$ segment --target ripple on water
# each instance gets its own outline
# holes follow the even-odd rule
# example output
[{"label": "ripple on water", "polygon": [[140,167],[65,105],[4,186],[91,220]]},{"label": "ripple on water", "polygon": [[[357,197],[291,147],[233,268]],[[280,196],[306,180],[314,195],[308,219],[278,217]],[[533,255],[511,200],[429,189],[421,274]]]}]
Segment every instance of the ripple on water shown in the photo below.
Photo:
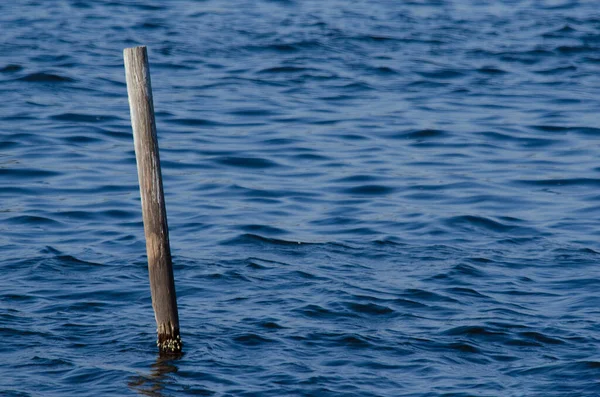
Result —
[{"label": "ripple on water", "polygon": [[28,74],[18,79],[19,80],[27,82],[40,83],[59,83],[74,82],[75,80],[69,77],[57,74],[44,72],[40,72],[38,73],[34,73]]},{"label": "ripple on water", "polygon": [[[460,396],[483,395],[596,396],[600,374],[598,332],[598,164],[598,13],[594,2],[513,0],[508,7],[493,2],[269,1],[217,3],[186,0],[148,4],[115,0],[108,2],[14,2],[1,17],[4,37],[0,59],[0,122],[0,226],[0,333],[5,366],[0,366],[0,390],[9,396],[184,395]],[[155,112],[185,354],[177,359],[156,356],[154,315],[148,285],[145,244],[121,48],[148,44]]]},{"label": "ripple on water", "polygon": [[275,167],[280,166],[275,162],[268,159],[261,158],[241,157],[228,156],[224,157],[221,157],[214,160],[216,163],[228,166],[234,167],[256,169],[263,169]]}]

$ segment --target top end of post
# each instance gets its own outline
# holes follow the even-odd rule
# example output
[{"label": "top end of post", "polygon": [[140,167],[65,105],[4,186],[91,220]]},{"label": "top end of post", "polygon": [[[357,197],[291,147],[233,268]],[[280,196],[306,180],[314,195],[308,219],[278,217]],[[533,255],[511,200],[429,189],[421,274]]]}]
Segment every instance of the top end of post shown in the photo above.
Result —
[{"label": "top end of post", "polygon": [[129,47],[124,49],[123,52],[124,56],[127,56],[128,52],[130,54],[140,53],[146,54],[147,52],[147,47],[145,46],[136,46],[134,47]]}]

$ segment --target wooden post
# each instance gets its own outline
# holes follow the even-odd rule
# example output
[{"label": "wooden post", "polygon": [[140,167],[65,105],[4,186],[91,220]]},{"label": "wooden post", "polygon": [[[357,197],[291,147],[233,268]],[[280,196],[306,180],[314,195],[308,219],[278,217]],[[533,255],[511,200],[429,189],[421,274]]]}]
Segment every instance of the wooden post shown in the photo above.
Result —
[{"label": "wooden post", "polygon": [[157,344],[161,353],[180,353],[182,346],[180,335],[177,303],[169,241],[168,226],[164,198],[160,163],[147,52],[146,47],[125,48],[124,55],[126,77],[139,182],[148,261],[149,276],[152,300],[157,326],[158,339]]}]

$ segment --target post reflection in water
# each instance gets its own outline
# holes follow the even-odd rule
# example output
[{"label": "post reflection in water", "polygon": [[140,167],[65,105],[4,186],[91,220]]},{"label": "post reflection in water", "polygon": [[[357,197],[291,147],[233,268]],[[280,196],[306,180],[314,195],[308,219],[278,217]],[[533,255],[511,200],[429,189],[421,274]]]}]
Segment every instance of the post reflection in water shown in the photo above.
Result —
[{"label": "post reflection in water", "polygon": [[171,356],[158,355],[156,361],[151,366],[151,370],[149,375],[143,375],[133,376],[128,383],[129,387],[140,395],[158,397],[163,396],[162,392],[170,381],[171,375],[177,373],[178,368],[174,363],[183,355]]}]

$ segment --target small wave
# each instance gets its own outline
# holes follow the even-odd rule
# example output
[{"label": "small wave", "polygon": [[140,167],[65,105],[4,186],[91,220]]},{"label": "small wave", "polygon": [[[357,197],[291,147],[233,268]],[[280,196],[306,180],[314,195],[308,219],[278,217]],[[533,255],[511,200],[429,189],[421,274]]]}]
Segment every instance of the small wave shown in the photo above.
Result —
[{"label": "small wave", "polygon": [[293,279],[297,278],[301,280],[327,280],[327,278],[317,276],[311,273],[303,271],[294,271],[289,273],[289,278]]},{"label": "small wave", "polygon": [[331,157],[313,153],[304,153],[302,154],[298,154],[293,156],[294,159],[301,161],[326,161],[331,160]]},{"label": "small wave", "polygon": [[453,228],[459,227],[476,228],[484,229],[495,232],[504,233],[512,231],[520,227],[519,226],[504,224],[500,222],[492,220],[488,218],[477,216],[466,215],[464,216],[459,216],[448,218],[445,222],[447,225]]},{"label": "small wave", "polygon": [[72,210],[68,211],[63,211],[55,213],[54,215],[67,221],[77,220],[84,221],[107,219],[113,219],[117,220],[128,219],[137,219],[137,213],[131,211],[117,210],[95,211],[83,211]]},{"label": "small wave", "polygon": [[424,290],[420,289],[409,289],[402,295],[407,298],[413,299],[420,302],[422,301],[430,303],[436,302],[453,303],[459,303],[459,301],[451,297],[434,292]]},{"label": "small wave", "polygon": [[589,135],[596,136],[600,135],[600,128],[592,127],[573,127],[550,125],[531,125],[530,128],[541,131],[545,132],[562,133],[576,133],[584,135]]},{"label": "small wave", "polygon": [[297,241],[291,241],[279,239],[264,237],[259,235],[248,233],[246,233],[232,239],[229,239],[221,243],[223,245],[229,245],[252,244],[267,244],[289,246],[301,246],[313,243],[308,243]]},{"label": "small wave", "polygon": [[352,315],[347,313],[335,311],[328,309],[316,304],[309,304],[293,311],[300,313],[300,315],[311,318],[322,319],[332,319],[340,317],[347,317]]},{"label": "small wave", "polygon": [[380,66],[382,67],[377,67],[369,69],[374,73],[374,74],[383,76],[387,76],[396,75],[400,73],[396,70],[390,67],[384,66]]},{"label": "small wave", "polygon": [[279,330],[284,329],[286,328],[273,321],[260,321],[262,322],[258,322],[257,325],[262,328],[269,330]]},{"label": "small wave", "polygon": [[478,268],[474,266],[467,264],[462,263],[453,267],[449,274],[452,275],[457,275],[473,277],[482,278],[487,276],[487,274]]},{"label": "small wave", "polygon": [[138,28],[151,30],[156,29],[165,28],[166,26],[161,23],[157,22],[156,22],[147,21],[135,26],[134,29],[138,29]]},{"label": "small wave", "polygon": [[527,185],[531,186],[550,187],[554,187],[567,186],[565,187],[579,186],[596,187],[600,186],[600,179],[596,178],[569,178],[567,179],[549,179],[527,180],[517,180],[513,181],[514,183]]},{"label": "small wave", "polygon": [[358,134],[341,134],[343,135],[338,135],[339,138],[348,141],[362,141],[371,139],[367,136]]},{"label": "small wave", "polygon": [[102,139],[97,138],[88,136],[80,135],[75,135],[73,136],[68,136],[63,138],[64,141],[68,143],[81,145],[92,144],[100,142],[102,142]]},{"label": "small wave", "polygon": [[2,68],[0,68],[0,73],[13,73],[21,71],[24,68],[20,65],[14,64],[9,64]]},{"label": "small wave", "polygon": [[541,70],[535,71],[534,73],[542,75],[561,75],[563,74],[577,71],[577,67],[573,66],[568,66],[566,67],[559,67]]},{"label": "small wave", "polygon": [[450,329],[443,332],[444,335],[459,336],[471,338],[482,339],[502,340],[507,334],[506,332],[498,331],[493,331],[483,326],[458,326]]},{"label": "small wave", "polygon": [[280,235],[289,233],[286,230],[267,225],[253,224],[246,225],[242,225],[237,227],[244,231],[248,232],[265,234],[270,235]]},{"label": "small wave", "polygon": [[185,118],[176,118],[174,119],[168,119],[169,124],[170,123],[187,126],[218,126],[223,124],[212,120],[205,119]]},{"label": "small wave", "polygon": [[256,169],[263,169],[277,167],[281,165],[271,160],[261,158],[245,157],[241,157],[227,156],[213,159],[216,163],[233,167],[245,168]]},{"label": "small wave", "polygon": [[20,145],[20,143],[16,141],[1,141],[0,144],[0,150],[7,150],[12,149]]},{"label": "small wave", "polygon": [[415,130],[407,132],[399,133],[391,135],[390,138],[395,139],[404,139],[419,140],[423,140],[435,138],[440,138],[444,137],[448,135],[445,131],[433,129],[423,129],[419,130]]},{"label": "small wave", "polygon": [[533,340],[540,343],[545,344],[557,345],[560,344],[566,344],[563,340],[545,335],[541,333],[532,331],[526,332],[521,332],[517,335],[527,340]]},{"label": "small wave", "polygon": [[120,118],[114,116],[106,115],[91,115],[76,113],[64,113],[60,114],[51,116],[51,119],[59,121],[87,122],[95,123],[100,122],[120,120]]},{"label": "small wave", "polygon": [[447,69],[435,71],[429,72],[418,72],[418,74],[429,79],[440,79],[444,80],[461,78],[465,76],[465,73],[457,70]]},{"label": "small wave", "polygon": [[4,168],[0,168],[0,177],[14,179],[18,180],[37,179],[45,179],[57,176],[62,175],[62,173],[54,171],[45,170],[37,169],[18,169]]},{"label": "small wave", "polygon": [[367,349],[376,347],[371,338],[357,333],[316,332],[307,335],[308,340],[315,341],[319,344],[349,348],[354,349]]},{"label": "small wave", "polygon": [[[165,7],[161,5],[139,4],[141,3],[122,3],[127,5],[127,7],[130,7],[138,10],[147,11],[157,11],[165,10]],[[116,3],[114,4],[118,4],[120,3]]]},{"label": "small wave", "polygon": [[266,74],[269,73],[280,74],[284,74],[304,72],[319,72],[319,69],[301,67],[287,66],[281,66],[277,67],[273,67],[260,70],[258,73],[262,73]]},{"label": "small wave", "polygon": [[276,342],[276,340],[267,338],[263,336],[259,335],[255,333],[247,333],[233,337],[233,341],[239,344],[246,346],[252,347],[261,346],[266,344],[270,344]]},{"label": "small wave", "polygon": [[100,263],[87,261],[75,257],[71,255],[60,255],[56,257],[59,260],[63,263],[80,266],[82,265],[86,267],[90,266],[95,267],[101,267],[105,265]]},{"label": "small wave", "polygon": [[266,109],[239,109],[241,110],[236,110],[227,112],[227,114],[238,116],[261,117],[272,116],[280,114],[280,113],[272,110]]},{"label": "small wave", "polygon": [[496,132],[483,132],[480,134],[486,137],[497,141],[508,142],[513,142],[525,148],[539,148],[546,147],[560,143],[561,141],[557,139],[537,138],[515,136],[507,134]]},{"label": "small wave", "polygon": [[341,178],[333,180],[332,182],[339,183],[354,183],[369,182],[373,182],[381,179],[380,177],[372,175],[364,174],[356,174],[358,175],[354,175]]},{"label": "small wave", "polygon": [[[279,146],[290,146],[299,145],[301,141],[299,139],[287,138],[276,138],[272,139],[268,139],[261,142],[268,145]],[[275,120],[278,121],[283,121],[281,120]]]},{"label": "small wave", "polygon": [[[582,386],[587,382],[584,381],[591,378],[595,379],[600,368],[600,361],[588,360],[570,360],[553,364],[548,364],[530,367],[515,368],[507,373],[511,376],[544,376],[552,377],[553,375],[561,379],[578,379]],[[590,394],[581,394],[591,396],[597,394],[597,382],[593,382],[587,390]],[[567,394],[573,390],[560,387],[561,395]],[[556,385],[552,387],[555,389]]]},{"label": "small wave", "polygon": [[413,88],[421,88],[425,89],[429,88],[431,89],[442,88],[446,87],[451,83],[439,81],[425,80],[418,80],[410,83],[406,86]]},{"label": "small wave", "polygon": [[323,47],[323,45],[320,41],[316,40],[304,40],[300,41],[296,41],[283,43],[273,43],[261,45],[252,45],[243,47],[244,50],[250,52],[271,52],[283,54],[289,54],[298,53],[302,51],[313,50],[317,50]]},{"label": "small wave", "polygon": [[[229,187],[229,190],[235,193],[246,197],[250,199],[263,200],[275,200],[284,197],[290,196],[293,192],[288,191],[284,190],[272,190],[260,189],[248,188],[236,185],[234,185]],[[264,201],[267,202],[274,202],[272,201]],[[301,193],[300,196],[304,196]]]},{"label": "small wave", "polygon": [[568,46],[559,46],[555,49],[559,54],[568,55],[579,54],[586,53],[597,54],[597,47],[586,45],[576,45]]},{"label": "small wave", "polygon": [[355,218],[336,216],[332,217],[329,217],[311,221],[311,225],[312,224],[319,226],[326,226],[343,225],[347,226],[348,225],[354,225],[359,224],[362,222]]},{"label": "small wave", "polygon": [[296,44],[273,44],[269,45],[249,47],[246,47],[247,50],[252,51],[273,51],[279,53],[289,53],[298,52],[301,48]]},{"label": "small wave", "polygon": [[343,304],[353,312],[359,314],[364,314],[374,316],[387,316],[395,313],[395,311],[389,307],[380,305],[373,303],[369,303],[365,304],[352,302],[347,302]]},{"label": "small wave", "polygon": [[240,272],[233,270],[228,271],[221,273],[212,273],[205,276],[207,278],[214,281],[220,281],[224,282],[229,281],[234,281],[251,282],[251,280]]},{"label": "small wave", "polygon": [[366,82],[362,81],[357,81],[349,83],[343,85],[338,88],[342,90],[347,93],[362,93],[375,90],[373,86]]},{"label": "small wave", "polygon": [[468,297],[481,298],[489,299],[489,297],[471,288],[459,287],[450,287],[452,288],[447,288],[446,291],[455,295],[460,296]]},{"label": "small wave", "polygon": [[18,79],[19,80],[29,82],[53,83],[57,83],[74,82],[74,79],[56,74],[48,73],[32,73]]},{"label": "small wave", "polygon": [[383,42],[390,42],[402,40],[398,38],[391,36],[368,34],[369,35],[364,35],[353,37],[353,39],[364,41]]},{"label": "small wave", "polygon": [[445,345],[441,345],[440,348],[444,349],[445,348],[450,350],[454,350],[463,353],[478,354],[482,353],[480,349],[473,344],[472,344],[465,342],[453,342],[455,343],[450,343]]},{"label": "small wave", "polygon": [[500,75],[508,73],[507,71],[495,67],[487,66],[488,67],[483,67],[476,70],[478,72],[487,75]]},{"label": "small wave", "polygon": [[13,217],[7,219],[6,221],[12,224],[18,225],[41,226],[51,226],[55,227],[60,226],[65,226],[60,222],[55,220],[48,217],[41,216],[25,215]]},{"label": "small wave", "polygon": [[394,192],[395,188],[389,186],[381,185],[361,185],[363,186],[358,186],[342,189],[340,192],[344,194],[358,196],[379,196],[388,195]]}]

